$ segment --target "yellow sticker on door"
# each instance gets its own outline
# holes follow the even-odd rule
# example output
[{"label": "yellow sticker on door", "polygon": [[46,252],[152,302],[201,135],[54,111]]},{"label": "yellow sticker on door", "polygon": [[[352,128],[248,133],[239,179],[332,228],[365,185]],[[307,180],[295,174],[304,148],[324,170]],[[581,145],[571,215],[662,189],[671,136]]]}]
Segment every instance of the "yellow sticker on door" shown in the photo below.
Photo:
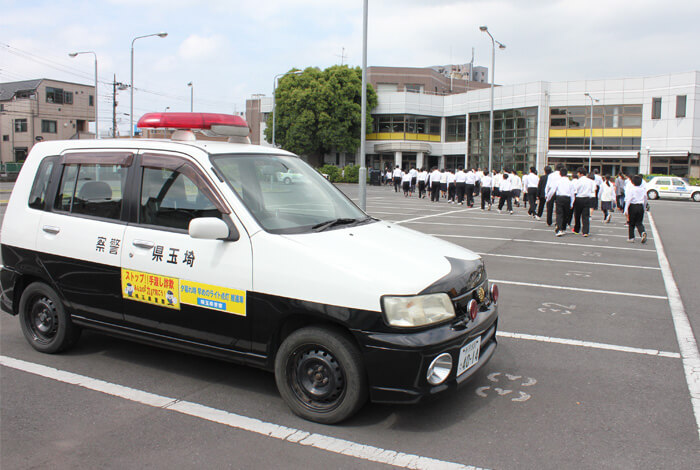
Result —
[{"label": "yellow sticker on door", "polygon": [[242,316],[246,316],[246,295],[244,291],[211,285],[164,276],[125,269],[122,269],[122,293],[124,298],[179,310],[181,304],[210,309]]},{"label": "yellow sticker on door", "polygon": [[179,280],[175,278],[125,269],[121,269],[122,289],[122,293],[124,298],[179,310],[180,309],[179,294]]},{"label": "yellow sticker on door", "polygon": [[246,316],[245,292],[243,291],[210,285],[190,281],[180,280],[180,298],[182,303],[195,306],[217,310],[243,316]]}]

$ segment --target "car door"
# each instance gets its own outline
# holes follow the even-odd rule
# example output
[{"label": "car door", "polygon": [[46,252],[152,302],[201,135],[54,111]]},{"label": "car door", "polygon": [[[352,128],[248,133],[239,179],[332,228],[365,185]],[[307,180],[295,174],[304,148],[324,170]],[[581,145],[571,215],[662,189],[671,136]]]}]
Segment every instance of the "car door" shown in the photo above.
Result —
[{"label": "car door", "polygon": [[684,181],[679,178],[672,178],[672,191],[675,197],[681,199],[686,198],[686,199],[690,197],[690,192],[686,185]]},{"label": "car door", "polygon": [[74,315],[89,320],[103,322],[120,322],[122,318],[122,307],[120,261],[125,227],[123,197],[128,175],[132,168],[133,152],[98,151],[92,150],[62,155],[54,171],[54,182],[48,192],[56,196],[41,217],[36,243],[39,264],[58,289]]},{"label": "car door", "polygon": [[672,197],[671,184],[671,178],[658,178],[656,181],[655,186],[660,198],[667,198]]},{"label": "car door", "polygon": [[[137,157],[138,165],[134,186],[130,192],[133,196],[131,217],[124,236],[121,270],[125,320],[135,328],[176,339],[244,352],[250,351],[250,323],[246,305],[246,294],[252,287],[252,256],[250,239],[242,226],[202,168],[194,161],[181,154],[163,153],[145,153]],[[238,228],[239,238],[235,241],[197,239],[190,237],[188,231],[189,221],[199,217],[217,217]]]}]

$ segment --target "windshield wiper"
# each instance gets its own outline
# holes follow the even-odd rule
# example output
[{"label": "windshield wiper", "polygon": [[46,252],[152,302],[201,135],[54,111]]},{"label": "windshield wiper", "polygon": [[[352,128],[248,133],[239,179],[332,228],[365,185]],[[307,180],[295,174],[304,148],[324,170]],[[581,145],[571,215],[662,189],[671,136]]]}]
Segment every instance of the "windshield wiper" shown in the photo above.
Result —
[{"label": "windshield wiper", "polygon": [[318,232],[323,231],[335,226],[344,225],[348,225],[352,224],[364,219],[344,218],[338,218],[319,223],[311,227],[313,230]]}]

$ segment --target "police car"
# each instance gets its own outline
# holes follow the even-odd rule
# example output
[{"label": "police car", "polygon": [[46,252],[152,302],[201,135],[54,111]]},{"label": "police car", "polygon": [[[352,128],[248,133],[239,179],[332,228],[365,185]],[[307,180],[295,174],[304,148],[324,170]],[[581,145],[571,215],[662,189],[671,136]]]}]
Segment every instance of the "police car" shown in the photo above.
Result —
[{"label": "police car", "polygon": [[[414,403],[465,382],[493,356],[496,346],[498,287],[489,284],[481,257],[459,246],[369,216],[299,157],[283,150],[236,142],[247,141],[248,125],[238,116],[197,113],[150,113],[139,120],[139,127],[179,129],[170,141],[141,139],[53,141],[35,144],[22,169],[8,203],[1,234],[2,266],[0,270],[1,304],[6,312],[18,316],[24,336],[37,351],[56,354],[75,345],[82,329],[93,329],[127,338],[254,366],[274,372],[280,394],[295,414],[320,423],[336,423],[354,414],[368,400],[385,403]],[[303,174],[305,185],[288,185],[269,177],[271,171]],[[192,129],[229,136],[230,142],[196,141]],[[390,264],[376,261],[388,249],[411,256],[396,256]]]},{"label": "police car", "polygon": [[647,184],[647,195],[649,199],[653,200],[661,198],[676,199],[691,199],[696,202],[700,202],[700,186],[694,186],[687,183],[681,178],[673,176],[658,176],[651,179]]}]

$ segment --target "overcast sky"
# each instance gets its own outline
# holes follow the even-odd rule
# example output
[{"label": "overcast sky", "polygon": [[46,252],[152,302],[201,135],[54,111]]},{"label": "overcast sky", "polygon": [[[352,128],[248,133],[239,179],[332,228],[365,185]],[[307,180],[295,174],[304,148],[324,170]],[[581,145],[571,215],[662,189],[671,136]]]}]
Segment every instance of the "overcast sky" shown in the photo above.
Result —
[{"label": "overcast sky", "polygon": [[[100,82],[111,82],[115,73],[118,81],[129,83],[130,41],[137,36],[166,31],[169,36],[140,39],[135,44],[135,117],[150,111],[189,111],[190,91],[186,83],[194,82],[194,111],[223,112],[245,111],[245,100],[255,93],[271,95],[274,76],[291,68],[324,67],[340,63],[344,47],[346,64],[362,65],[362,0],[70,0],[0,0],[0,82],[46,78],[93,84],[95,67],[92,56],[67,57],[69,52],[91,50],[98,54]],[[641,76],[700,70],[700,0],[369,0],[368,65],[421,67],[469,61],[474,47],[476,65],[490,66],[491,41],[478,29],[483,23],[508,49],[496,53],[496,82],[500,84]],[[111,86],[100,83],[101,127],[105,130],[111,122]],[[129,92],[119,92],[119,113],[129,113]],[[128,117],[122,116],[120,129],[128,130]]]}]

